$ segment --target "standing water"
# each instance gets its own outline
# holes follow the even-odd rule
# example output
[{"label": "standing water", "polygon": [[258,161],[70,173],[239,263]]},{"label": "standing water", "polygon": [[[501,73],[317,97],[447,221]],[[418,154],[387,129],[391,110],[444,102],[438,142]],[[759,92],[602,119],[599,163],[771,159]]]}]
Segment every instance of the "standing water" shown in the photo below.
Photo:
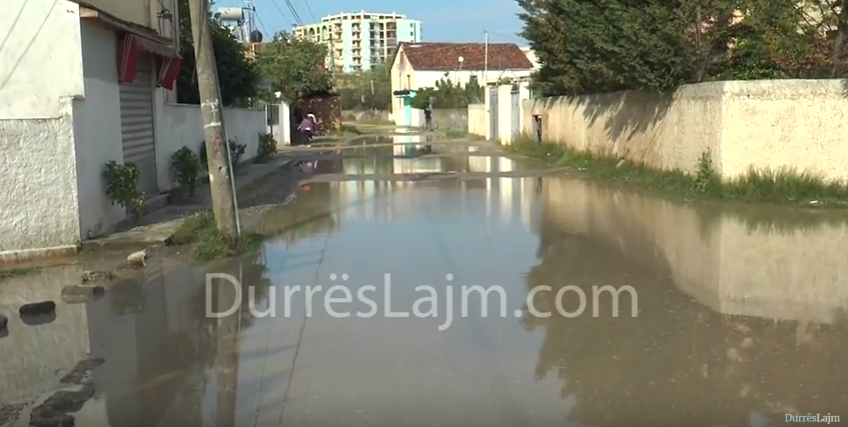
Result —
[{"label": "standing water", "polygon": [[[10,317],[8,337],[0,338],[0,417],[0,425],[28,425],[31,417],[56,425],[69,413],[79,426],[122,426],[446,425],[527,426],[705,425],[767,425],[783,423],[787,414],[842,414],[847,407],[845,355],[848,351],[848,288],[839,280],[848,276],[848,217],[842,214],[676,202],[563,176],[535,176],[520,178],[315,182],[288,206],[268,209],[255,229],[270,236],[260,253],[200,267],[166,259],[152,259],[144,280],[122,282],[109,288],[102,300],[77,304],[58,304],[53,322],[26,327],[13,314],[24,301],[53,298],[80,273],[77,266],[59,267],[0,281],[0,311]],[[441,166],[389,156],[346,160],[339,166],[343,172],[388,175],[409,171],[510,169],[510,161],[481,155]],[[239,281],[237,287],[219,279],[207,287],[207,273],[225,274]],[[207,314],[232,308],[233,315],[215,319]]]}]

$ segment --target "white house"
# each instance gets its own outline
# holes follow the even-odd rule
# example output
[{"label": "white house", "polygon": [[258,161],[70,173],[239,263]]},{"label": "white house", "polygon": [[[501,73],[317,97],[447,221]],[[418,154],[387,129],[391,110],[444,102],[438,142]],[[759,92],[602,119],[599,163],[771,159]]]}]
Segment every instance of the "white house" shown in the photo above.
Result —
[{"label": "white house", "polygon": [[[132,162],[139,167],[138,190],[161,201],[162,193],[174,187],[169,156],[183,145],[199,150],[203,135],[199,106],[176,105],[175,80],[182,67],[176,44],[177,9],[174,0],[141,1],[137,0],[4,0],[4,7],[13,12],[0,15],[0,146],[0,181],[5,185],[0,197],[0,262],[75,251],[79,242],[108,230],[127,216],[123,209],[112,204],[105,194],[104,164],[109,161]],[[266,127],[263,111],[245,113],[224,109],[228,136],[245,135],[240,142],[247,145],[245,159],[255,154],[259,135]]]},{"label": "white house", "polygon": [[[436,82],[444,78],[463,86],[474,77],[482,86],[485,82],[502,78],[516,78],[529,76],[535,67],[518,45],[510,43],[491,43],[487,45],[483,43],[401,43],[392,64],[391,72],[392,92],[414,91],[423,88],[436,86]],[[420,126],[420,114],[411,114],[408,105],[408,98],[397,97],[393,100],[392,112],[396,124],[400,126]]]}]

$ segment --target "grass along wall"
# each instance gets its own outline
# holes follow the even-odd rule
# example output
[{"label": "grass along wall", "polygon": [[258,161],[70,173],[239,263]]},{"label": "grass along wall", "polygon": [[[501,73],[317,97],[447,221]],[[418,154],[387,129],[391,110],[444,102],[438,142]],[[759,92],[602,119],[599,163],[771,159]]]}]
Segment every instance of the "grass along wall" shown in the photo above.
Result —
[{"label": "grass along wall", "polygon": [[569,149],[603,157],[620,158],[655,169],[674,170],[696,174],[706,155],[716,175],[725,180],[742,179],[753,169],[764,173],[791,172],[812,180],[845,182],[848,169],[848,135],[843,131],[848,115],[848,98],[843,80],[772,80],[719,82],[685,85],[667,96],[633,91],[573,97],[555,97],[524,101],[522,131],[528,135],[534,134],[534,115],[542,119],[542,139]]}]

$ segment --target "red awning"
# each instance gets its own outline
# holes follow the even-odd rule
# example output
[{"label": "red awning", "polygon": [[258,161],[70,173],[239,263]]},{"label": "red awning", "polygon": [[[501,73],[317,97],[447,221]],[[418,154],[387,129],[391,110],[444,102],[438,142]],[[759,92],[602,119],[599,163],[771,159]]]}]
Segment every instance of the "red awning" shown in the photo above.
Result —
[{"label": "red awning", "polygon": [[155,55],[157,87],[163,87],[169,90],[173,90],[175,81],[181,69],[182,59],[174,49],[164,44],[130,33],[124,33],[118,46],[118,74],[119,82],[130,83],[134,81],[136,76],[139,58],[142,52],[146,52]]}]

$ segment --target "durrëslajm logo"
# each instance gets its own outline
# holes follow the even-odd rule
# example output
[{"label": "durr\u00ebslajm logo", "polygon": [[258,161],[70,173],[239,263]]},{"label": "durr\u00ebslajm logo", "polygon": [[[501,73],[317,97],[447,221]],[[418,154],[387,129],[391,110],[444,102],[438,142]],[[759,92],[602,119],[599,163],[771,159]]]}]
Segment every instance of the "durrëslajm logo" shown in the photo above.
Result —
[{"label": "durr\u00ebslajm logo", "polygon": [[840,422],[840,417],[836,415],[826,414],[827,415],[807,413],[809,414],[803,415],[785,414],[786,417],[785,422],[812,422],[825,423],[829,424],[833,422]]},{"label": "durr\u00ebslajm logo", "polygon": [[[291,317],[294,311],[292,303],[302,301],[306,317],[312,317],[315,307],[323,307],[323,312],[333,318],[347,318],[353,316],[361,318],[371,318],[379,316],[386,318],[443,318],[444,322],[437,328],[442,332],[452,325],[457,302],[460,310],[459,317],[464,318],[472,317],[471,312],[482,318],[490,317],[490,304],[495,300],[499,309],[495,316],[504,318],[509,316],[507,290],[500,286],[453,286],[454,276],[448,273],[445,278],[448,283],[440,286],[416,286],[414,290],[416,297],[410,310],[394,310],[399,307],[393,303],[392,279],[391,274],[385,273],[381,289],[374,285],[353,286],[342,284],[326,287],[320,286],[275,286],[268,289],[268,308],[261,312],[256,306],[254,287],[248,286],[248,309],[255,318],[277,317],[277,293],[282,289],[284,306],[283,317]],[[593,286],[591,298],[581,287],[570,285],[555,289],[550,286],[538,286],[528,291],[522,305],[526,308],[512,311],[512,317],[519,318],[527,314],[534,317],[547,318],[555,314],[567,318],[582,317],[591,301],[592,317],[600,317],[600,302],[608,293],[612,303],[611,317],[619,317],[619,297],[626,292],[630,298],[630,317],[638,317],[638,297],[634,287]],[[208,273],[206,277],[206,317],[219,318],[234,314],[242,306],[243,286],[236,277],[222,273]],[[230,307],[216,307],[212,300],[214,280],[225,282],[234,289],[235,294]],[[542,294],[548,294],[553,297],[553,306],[546,311],[536,307],[536,297]],[[346,274],[329,274],[330,281],[348,282],[351,278]],[[370,310],[350,312],[351,305],[366,305]],[[578,302],[576,309],[569,311],[564,303],[568,301]],[[459,301],[455,301],[455,290],[459,291]],[[470,310],[474,307],[480,310]]]}]

